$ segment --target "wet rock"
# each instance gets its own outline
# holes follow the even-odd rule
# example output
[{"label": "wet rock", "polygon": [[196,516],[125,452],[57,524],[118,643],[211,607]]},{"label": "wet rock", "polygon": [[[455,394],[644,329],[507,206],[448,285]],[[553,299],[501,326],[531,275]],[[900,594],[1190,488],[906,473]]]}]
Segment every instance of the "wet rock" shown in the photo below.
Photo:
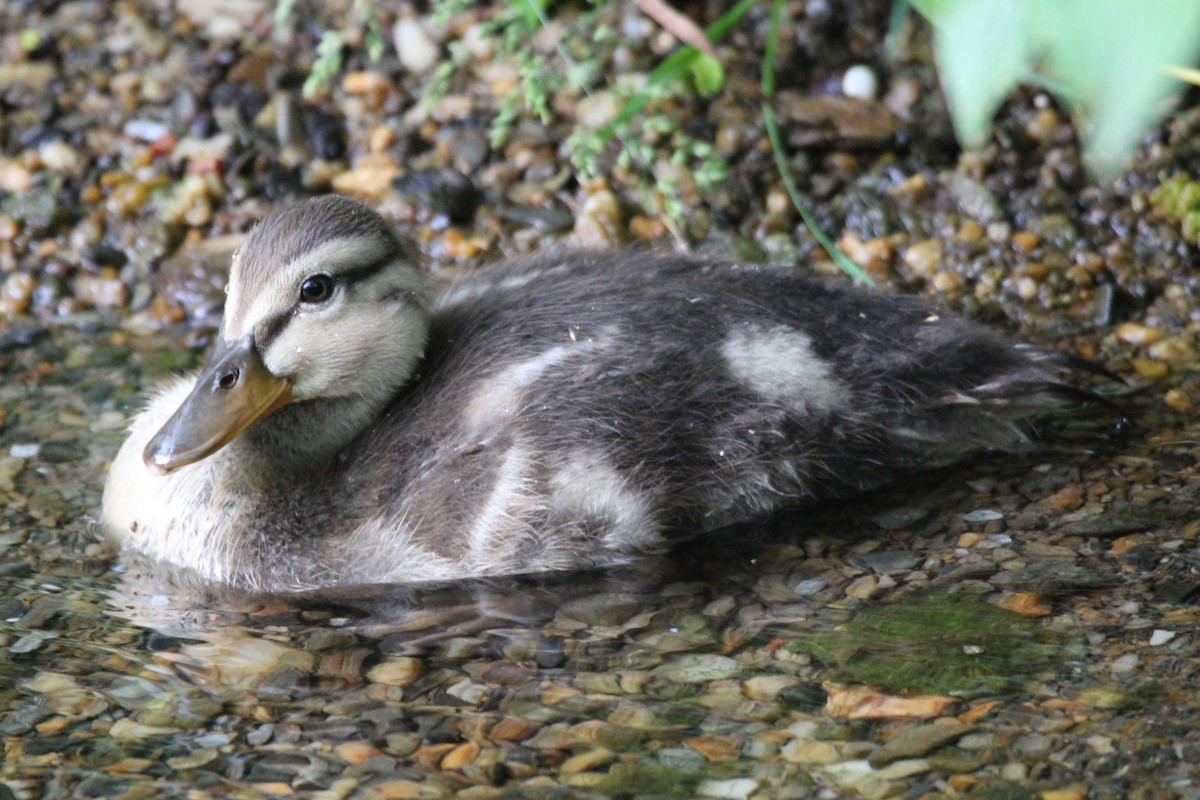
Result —
[{"label": "wet rock", "polygon": [[432,69],[440,60],[440,48],[437,42],[427,29],[418,19],[403,17],[396,21],[392,29],[393,43],[401,64],[408,70],[418,73],[424,73]]},{"label": "wet rock", "polygon": [[898,760],[925,756],[937,748],[955,741],[974,729],[971,725],[953,723],[943,724],[920,725],[903,730],[900,734],[872,752],[868,759],[871,766],[878,768]]},{"label": "wet rock", "polygon": [[395,182],[396,189],[409,198],[438,214],[443,214],[453,222],[462,223],[470,220],[481,200],[480,194],[469,177],[456,169],[444,167],[439,169],[419,170],[407,173]]}]

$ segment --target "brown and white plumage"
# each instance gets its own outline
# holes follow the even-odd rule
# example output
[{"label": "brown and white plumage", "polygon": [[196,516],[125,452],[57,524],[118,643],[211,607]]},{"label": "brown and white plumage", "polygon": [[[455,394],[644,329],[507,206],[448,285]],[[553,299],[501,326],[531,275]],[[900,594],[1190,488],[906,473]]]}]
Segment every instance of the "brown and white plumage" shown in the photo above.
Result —
[{"label": "brown and white plumage", "polygon": [[971,322],[934,313],[915,299],[855,291],[806,278],[795,268],[732,264],[639,253],[553,255],[487,268],[431,294],[406,249],[380,217],[354,201],[327,196],[284,209],[259,224],[235,259],[217,354],[203,373],[168,386],[137,419],[110,472],[104,498],[103,525],[117,539],[162,560],[194,569],[204,578],[254,589],[279,590],[560,569],[612,563],[685,536],[735,525],[782,508],[869,489],[911,470],[950,463],[978,449],[1020,447],[1023,419],[1061,404],[1072,392],[1056,378],[1062,360],[1051,351],[1021,347]]}]

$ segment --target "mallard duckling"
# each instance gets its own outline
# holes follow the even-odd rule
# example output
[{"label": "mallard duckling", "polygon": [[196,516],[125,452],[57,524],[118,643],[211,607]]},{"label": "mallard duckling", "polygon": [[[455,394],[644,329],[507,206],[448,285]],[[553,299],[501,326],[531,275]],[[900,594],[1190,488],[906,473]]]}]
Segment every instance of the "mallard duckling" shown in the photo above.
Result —
[{"label": "mallard duckling", "polygon": [[380,216],[354,200],[328,195],[283,209],[260,222],[234,257],[223,324],[209,366],[166,387],[137,418],[107,477],[102,524],[118,541],[212,581],[271,591],[567,569],[614,563],[689,536],[734,526],[783,508],[863,491],[920,468],[944,465],[983,448],[1013,449],[1023,444],[1022,420],[1063,403],[1075,393],[1056,378],[1064,359],[1052,351],[1021,346],[968,321],[933,312],[916,300],[819,283],[796,268],[728,263],[642,253],[550,255],[483,269],[432,293],[403,242]]}]

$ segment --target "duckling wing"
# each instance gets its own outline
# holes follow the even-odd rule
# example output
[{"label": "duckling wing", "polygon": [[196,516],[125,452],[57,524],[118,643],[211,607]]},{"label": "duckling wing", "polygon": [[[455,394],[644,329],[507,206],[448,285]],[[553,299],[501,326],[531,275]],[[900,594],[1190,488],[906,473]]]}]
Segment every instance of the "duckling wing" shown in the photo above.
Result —
[{"label": "duckling wing", "polygon": [[365,452],[412,454],[398,463],[380,457],[357,468],[385,472],[393,510],[438,557],[481,565],[480,572],[577,566],[588,559],[660,546],[674,532],[722,528],[789,505],[862,491],[911,470],[948,463],[982,448],[1017,448],[1025,443],[1022,420],[1063,403],[1070,391],[1058,382],[1056,360],[1044,351],[1023,348],[973,323],[932,312],[919,301],[824,284],[793,269],[736,265],[641,255],[571,255],[490,269],[448,290],[435,304],[431,342],[422,376],[371,433]]}]

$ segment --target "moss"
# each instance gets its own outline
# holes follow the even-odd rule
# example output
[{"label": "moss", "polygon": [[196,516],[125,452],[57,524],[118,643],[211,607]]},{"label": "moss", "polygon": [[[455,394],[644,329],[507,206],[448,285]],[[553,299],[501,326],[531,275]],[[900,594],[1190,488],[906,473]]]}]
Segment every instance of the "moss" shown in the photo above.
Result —
[{"label": "moss", "polygon": [[1150,201],[1156,212],[1178,224],[1185,239],[1194,245],[1200,245],[1200,182],[1194,180],[1185,174],[1178,174],[1169,178],[1151,192]]},{"label": "moss", "polygon": [[696,773],[680,770],[656,764],[642,763],[625,764],[619,763],[613,765],[600,782],[590,787],[594,791],[610,797],[692,797],[696,786],[704,776]]},{"label": "moss", "polygon": [[835,630],[821,631],[789,644],[789,650],[810,654],[833,670],[835,680],[872,685],[890,690],[964,694],[1011,690],[1020,682],[1053,664],[1058,648],[1029,621],[972,596],[931,594],[905,599],[892,604],[864,608]]}]

